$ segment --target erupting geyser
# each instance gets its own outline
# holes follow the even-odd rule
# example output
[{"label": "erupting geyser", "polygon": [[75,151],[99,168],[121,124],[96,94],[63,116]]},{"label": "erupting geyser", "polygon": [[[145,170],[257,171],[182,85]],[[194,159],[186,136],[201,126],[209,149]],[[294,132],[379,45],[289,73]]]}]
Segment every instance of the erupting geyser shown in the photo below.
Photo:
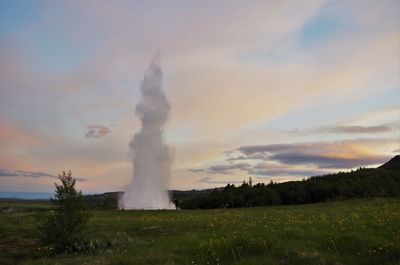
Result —
[{"label": "erupting geyser", "polygon": [[162,142],[163,127],[167,120],[169,114],[170,106],[168,101],[162,90],[162,72],[160,66],[160,57],[158,53],[153,59],[145,73],[145,75],[140,87],[142,98],[140,102],[136,105],[136,114],[142,122],[141,132],[136,133],[130,144],[133,154],[133,179],[126,189],[120,200],[119,205],[120,209],[168,209],[173,208],[169,199],[168,190],[170,167],[172,160],[171,152],[169,147]]}]

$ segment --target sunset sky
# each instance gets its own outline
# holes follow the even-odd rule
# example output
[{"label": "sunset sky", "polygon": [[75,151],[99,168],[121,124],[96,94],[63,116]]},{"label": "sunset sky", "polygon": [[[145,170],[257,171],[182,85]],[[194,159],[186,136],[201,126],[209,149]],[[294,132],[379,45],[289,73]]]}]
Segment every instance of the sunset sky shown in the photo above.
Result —
[{"label": "sunset sky", "polygon": [[171,175],[171,189],[209,188],[239,182],[252,176],[254,182],[294,180],[309,176],[378,165],[400,153],[400,1],[322,1],[316,0],[224,1],[40,1],[2,0],[0,4],[0,191],[23,191],[48,192],[53,190],[57,174],[70,168],[79,181],[77,187],[87,193],[122,190],[131,179],[132,167],[129,143],[141,125],[135,114],[135,105],[140,99],[139,85],[146,69],[154,54],[160,49],[165,92],[171,104],[171,113],[165,131],[165,141],[176,150]]}]

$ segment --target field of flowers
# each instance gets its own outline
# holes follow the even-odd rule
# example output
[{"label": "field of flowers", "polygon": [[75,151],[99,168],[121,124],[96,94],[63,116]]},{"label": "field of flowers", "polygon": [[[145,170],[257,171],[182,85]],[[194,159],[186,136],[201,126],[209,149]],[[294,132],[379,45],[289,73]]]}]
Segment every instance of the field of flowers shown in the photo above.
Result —
[{"label": "field of flowers", "polygon": [[[166,264],[326,264],[400,264],[400,199],[370,199],[291,206],[280,206],[234,209],[163,211],[92,211],[89,228],[90,246],[84,254],[67,254],[52,256],[49,249],[42,248],[35,243],[36,234],[35,222],[50,209],[47,204],[42,207],[17,204],[0,213],[0,264]],[[4,203],[0,203],[0,208],[4,207]]]}]

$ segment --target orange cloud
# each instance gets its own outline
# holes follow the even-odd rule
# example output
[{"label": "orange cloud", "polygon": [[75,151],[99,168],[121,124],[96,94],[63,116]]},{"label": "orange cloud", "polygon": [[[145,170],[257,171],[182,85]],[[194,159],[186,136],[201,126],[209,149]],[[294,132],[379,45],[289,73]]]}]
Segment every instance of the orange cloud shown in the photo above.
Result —
[{"label": "orange cloud", "polygon": [[5,145],[23,148],[26,147],[32,148],[33,147],[37,148],[42,146],[46,143],[42,138],[34,133],[28,131],[17,125],[3,119],[4,120],[0,120],[0,141],[4,147]]}]

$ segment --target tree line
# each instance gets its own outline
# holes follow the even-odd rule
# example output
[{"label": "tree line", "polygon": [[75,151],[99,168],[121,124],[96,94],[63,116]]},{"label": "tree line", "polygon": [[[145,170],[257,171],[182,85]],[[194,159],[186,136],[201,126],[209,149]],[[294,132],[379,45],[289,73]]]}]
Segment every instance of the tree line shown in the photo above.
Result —
[{"label": "tree line", "polygon": [[269,184],[260,183],[253,185],[251,179],[247,182],[244,181],[241,185],[237,186],[229,184],[223,188],[216,188],[210,192],[187,199],[173,201],[181,209],[201,209],[251,207],[269,205],[277,205],[300,204],[360,198],[377,197],[387,197],[400,196],[400,172],[396,171],[381,169],[373,169],[359,168],[358,170],[349,172],[342,172],[320,176],[311,177],[300,181],[294,181],[282,183],[275,183],[271,181]]}]

